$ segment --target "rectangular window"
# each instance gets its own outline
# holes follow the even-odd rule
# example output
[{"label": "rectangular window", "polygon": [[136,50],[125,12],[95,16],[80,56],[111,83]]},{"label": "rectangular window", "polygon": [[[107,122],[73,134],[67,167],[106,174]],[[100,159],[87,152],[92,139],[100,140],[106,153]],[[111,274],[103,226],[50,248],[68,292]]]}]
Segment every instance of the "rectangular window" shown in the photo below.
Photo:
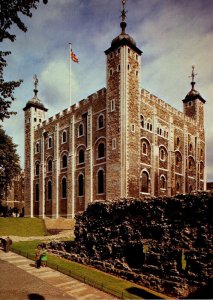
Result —
[{"label": "rectangular window", "polygon": [[131,131],[134,132],[135,132],[135,124],[131,124]]},{"label": "rectangular window", "polygon": [[112,150],[115,150],[116,148],[116,138],[113,138],[112,141]]},{"label": "rectangular window", "polygon": [[115,99],[111,100],[111,112],[115,110],[115,100],[113,100]]}]

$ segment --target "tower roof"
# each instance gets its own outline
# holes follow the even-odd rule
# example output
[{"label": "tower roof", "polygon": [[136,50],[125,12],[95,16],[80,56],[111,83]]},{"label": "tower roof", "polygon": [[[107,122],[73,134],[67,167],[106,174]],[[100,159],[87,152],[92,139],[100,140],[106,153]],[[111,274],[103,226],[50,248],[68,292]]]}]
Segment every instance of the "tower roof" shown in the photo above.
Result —
[{"label": "tower roof", "polygon": [[29,108],[33,107],[37,108],[41,110],[48,111],[48,109],[44,107],[43,103],[41,101],[38,97],[37,95],[38,91],[37,87],[38,85],[38,79],[36,75],[35,74],[33,78],[34,80],[34,86],[35,86],[34,90],[34,94],[33,98],[29,100],[26,104],[26,105],[23,109],[24,111],[28,109]]},{"label": "tower roof", "polygon": [[109,53],[117,48],[122,45],[127,45],[140,55],[142,54],[142,51],[138,48],[137,48],[135,40],[128,34],[125,31],[127,25],[126,20],[126,15],[127,11],[125,11],[125,8],[126,0],[122,0],[123,9],[121,12],[121,16],[122,20],[120,24],[121,29],[121,33],[111,41],[111,47],[105,51],[105,54],[109,54]]},{"label": "tower roof", "polygon": [[192,73],[189,77],[193,78],[192,79],[191,84],[192,88],[191,89],[182,101],[185,103],[186,103],[193,100],[198,99],[200,99],[204,104],[206,101],[194,87],[196,83],[194,80],[194,79],[197,74],[194,73],[195,66],[193,64],[192,69]]}]

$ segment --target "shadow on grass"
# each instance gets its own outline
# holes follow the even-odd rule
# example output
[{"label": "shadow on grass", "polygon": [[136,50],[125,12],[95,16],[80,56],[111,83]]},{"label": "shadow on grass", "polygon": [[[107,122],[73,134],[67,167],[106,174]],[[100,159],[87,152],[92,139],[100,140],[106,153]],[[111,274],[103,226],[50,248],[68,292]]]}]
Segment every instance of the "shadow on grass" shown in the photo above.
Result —
[{"label": "shadow on grass", "polygon": [[35,263],[33,264],[34,263],[30,263],[29,266],[34,267],[35,267]]},{"label": "shadow on grass", "polygon": [[32,294],[28,294],[28,298],[31,300],[45,300],[45,299],[42,295],[35,293],[30,293]]},{"label": "shadow on grass", "polygon": [[142,289],[135,287],[131,287],[125,290],[132,294],[140,297],[144,299],[159,299],[159,297],[157,297],[157,296]]}]

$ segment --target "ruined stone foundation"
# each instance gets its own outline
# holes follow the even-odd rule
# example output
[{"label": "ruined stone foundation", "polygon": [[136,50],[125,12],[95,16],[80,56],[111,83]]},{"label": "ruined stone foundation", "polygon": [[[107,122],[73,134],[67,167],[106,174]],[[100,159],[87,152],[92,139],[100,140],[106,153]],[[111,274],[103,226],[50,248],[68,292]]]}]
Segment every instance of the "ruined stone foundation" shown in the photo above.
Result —
[{"label": "ruined stone foundation", "polygon": [[[85,212],[77,215],[75,228],[76,244],[74,248],[70,248],[69,242],[65,247],[70,254],[69,258],[76,261],[93,266],[97,268],[163,293],[180,298],[194,298],[201,292],[200,298],[204,298],[205,290],[207,290],[213,275],[212,269],[213,253],[212,233],[213,215],[213,194],[202,193],[197,195],[182,195],[171,198],[158,198],[145,200],[133,199],[124,199],[113,201],[100,201],[90,204]],[[211,299],[213,295],[208,295]]]}]

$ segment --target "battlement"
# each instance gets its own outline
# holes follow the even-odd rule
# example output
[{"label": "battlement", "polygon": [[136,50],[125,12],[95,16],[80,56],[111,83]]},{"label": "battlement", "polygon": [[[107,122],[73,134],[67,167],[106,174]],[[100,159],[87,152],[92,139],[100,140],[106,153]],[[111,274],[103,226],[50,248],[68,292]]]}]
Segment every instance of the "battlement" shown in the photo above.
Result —
[{"label": "battlement", "polygon": [[70,116],[78,110],[82,109],[84,106],[89,104],[90,103],[92,104],[93,101],[98,98],[104,95],[106,95],[106,89],[105,87],[90,95],[85,99],[83,99],[69,107],[56,114],[39,124],[35,127],[35,130],[38,130],[42,128],[56,120],[60,120],[63,117],[67,115],[71,115]]},{"label": "battlement", "polygon": [[159,106],[161,107],[171,114],[172,114],[179,117],[180,118],[184,121],[186,122],[190,122],[191,124],[196,125],[196,121],[193,119],[187,116],[182,112],[173,107],[172,106],[156,96],[152,94],[148,91],[144,89],[142,89],[141,92],[141,100],[148,104],[152,103],[153,106]]}]

